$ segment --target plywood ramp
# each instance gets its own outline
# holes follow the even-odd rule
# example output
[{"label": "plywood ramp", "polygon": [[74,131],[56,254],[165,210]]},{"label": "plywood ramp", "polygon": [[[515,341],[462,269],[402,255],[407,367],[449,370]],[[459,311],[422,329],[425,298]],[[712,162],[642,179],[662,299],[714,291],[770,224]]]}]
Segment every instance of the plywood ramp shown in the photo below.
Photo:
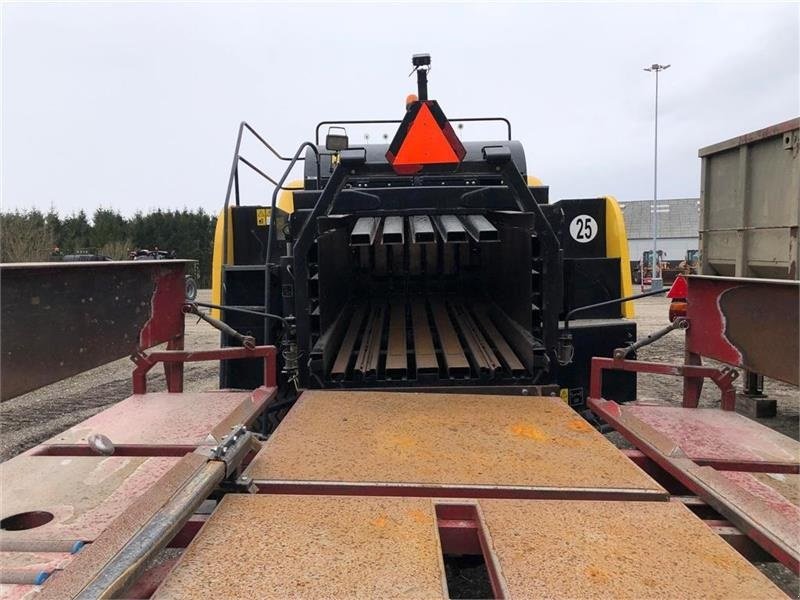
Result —
[{"label": "plywood ramp", "polygon": [[279,485],[308,482],[345,484],[428,486],[444,494],[444,488],[476,488],[519,491],[523,493],[570,490],[576,494],[612,493],[635,494],[662,499],[666,497],[664,490],[558,398],[475,395],[332,391],[305,391],[245,472],[258,481]]},{"label": "plywood ramp", "polygon": [[[247,597],[260,598],[445,598],[449,597],[442,556],[448,541],[442,516],[454,508],[452,501],[421,498],[352,497],[348,496],[228,495],[153,597],[170,599]],[[482,550],[485,563],[491,566],[496,598],[783,598],[781,591],[687,509],[678,503],[526,500],[468,500],[455,507],[471,509],[475,515],[474,525],[487,542]]]}]

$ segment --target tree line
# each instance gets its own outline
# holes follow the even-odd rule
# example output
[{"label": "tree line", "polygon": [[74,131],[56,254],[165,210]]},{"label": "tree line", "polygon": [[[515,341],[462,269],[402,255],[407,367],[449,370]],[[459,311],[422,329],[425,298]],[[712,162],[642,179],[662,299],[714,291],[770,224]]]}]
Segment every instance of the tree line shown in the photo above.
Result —
[{"label": "tree line", "polygon": [[174,251],[177,258],[196,260],[200,287],[210,287],[213,240],[216,217],[209,215],[202,209],[157,211],[146,214],[139,212],[127,219],[112,209],[98,208],[89,219],[84,211],[62,218],[54,211],[44,214],[37,210],[21,211],[0,214],[0,262],[35,262],[61,259],[65,256],[81,253],[104,255],[116,260],[127,259],[131,251],[141,249]]}]

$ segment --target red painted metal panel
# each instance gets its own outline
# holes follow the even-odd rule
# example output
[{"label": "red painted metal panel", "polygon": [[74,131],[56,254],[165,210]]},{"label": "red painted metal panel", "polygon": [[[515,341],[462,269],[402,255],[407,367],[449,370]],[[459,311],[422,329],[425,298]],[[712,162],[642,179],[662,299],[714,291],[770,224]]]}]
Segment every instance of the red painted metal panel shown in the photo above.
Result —
[{"label": "red painted metal panel", "polygon": [[713,358],[732,365],[740,365],[742,361],[741,353],[730,342],[725,336],[725,320],[719,305],[719,296],[733,286],[729,280],[718,281],[689,278],[688,282],[687,305],[687,316],[691,322],[686,334],[686,343],[687,351]]},{"label": "red painted metal panel", "polygon": [[686,334],[686,352],[708,357],[764,375],[797,385],[800,381],[800,352],[798,323],[800,319],[800,282],[757,279],[688,276],[687,314],[690,324]]},{"label": "red painted metal panel", "polygon": [[50,513],[53,519],[39,526],[17,530],[3,529],[0,541],[8,548],[21,548],[33,542],[48,543],[60,548],[59,542],[91,541],[95,539],[121,514],[177,464],[180,459],[171,457],[68,457],[27,455],[14,458],[0,465],[0,515],[3,519],[32,512]]},{"label": "red painted metal panel", "polygon": [[36,596],[40,587],[35,585],[15,584],[0,584],[0,599],[5,600],[30,600]]},{"label": "red painted metal panel", "polygon": [[115,445],[115,456],[173,455],[180,456],[202,445],[215,445],[233,426],[241,424],[250,425],[275,395],[276,388],[262,388],[249,392],[220,391],[187,393],[153,393],[132,396],[74,426],[44,443],[33,453],[51,455],[80,454],[82,449],[88,450],[88,438],[93,434],[103,434]]},{"label": "red painted metal panel", "polygon": [[182,337],[184,332],[184,316],[182,309],[185,299],[185,280],[183,268],[179,269],[163,268],[152,272],[153,288],[150,310],[151,317],[145,324],[140,333],[139,340],[139,348],[144,349]]},{"label": "red painted metal panel", "polygon": [[[591,397],[588,402],[590,409],[612,426],[640,450],[687,488],[710,505],[766,551],[796,573],[800,573],[800,543],[796,529],[797,522],[786,517],[782,510],[773,511],[774,495],[770,493],[765,496],[763,490],[756,490],[754,485],[743,486],[737,479],[744,477],[758,477],[762,474],[734,472],[725,474],[710,467],[700,466],[688,458],[677,443],[626,413],[625,408],[613,402]],[[782,474],[783,477],[790,478],[796,488],[798,474]],[[797,505],[787,496],[789,503]]]},{"label": "red painted metal panel", "polygon": [[713,409],[689,408],[628,403],[619,409],[675,441],[689,458],[699,463],[750,470],[759,469],[759,463],[766,463],[767,468],[787,472],[797,472],[800,468],[800,443],[735,412]]}]

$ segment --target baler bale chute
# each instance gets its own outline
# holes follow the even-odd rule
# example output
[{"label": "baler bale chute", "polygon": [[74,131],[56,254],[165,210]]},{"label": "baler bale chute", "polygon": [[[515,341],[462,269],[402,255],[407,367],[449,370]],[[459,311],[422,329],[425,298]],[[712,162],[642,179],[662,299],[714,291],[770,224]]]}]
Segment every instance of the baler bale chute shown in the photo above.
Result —
[{"label": "baler bale chute", "polygon": [[[481,121],[504,125],[507,140],[460,141],[438,102],[427,97],[428,55],[415,56],[419,97],[411,97],[402,121],[325,121],[316,128],[330,127],[325,143],[303,144],[304,176],[301,186],[274,193],[272,206],[246,206],[231,198],[219,219],[215,263],[215,300],[228,307],[221,316],[260,343],[283,344],[283,378],[305,388],[466,390],[485,393],[561,395],[577,408],[583,408],[590,356],[605,355],[635,339],[635,324],[623,318],[628,312],[619,300],[588,314],[572,325],[579,347],[572,361],[559,360],[559,322],[571,307],[616,299],[630,294],[624,225],[615,201],[606,197],[549,203],[549,189],[530,176],[522,143],[512,139],[510,122],[498,117],[453,120],[459,123]],[[353,145],[341,128],[367,123],[397,123],[397,133],[389,143]],[[240,365],[222,364],[221,385],[245,388],[257,380],[257,373]],[[636,380],[624,374],[606,383],[617,398],[633,399]],[[259,306],[280,318],[266,320],[240,310]]]}]

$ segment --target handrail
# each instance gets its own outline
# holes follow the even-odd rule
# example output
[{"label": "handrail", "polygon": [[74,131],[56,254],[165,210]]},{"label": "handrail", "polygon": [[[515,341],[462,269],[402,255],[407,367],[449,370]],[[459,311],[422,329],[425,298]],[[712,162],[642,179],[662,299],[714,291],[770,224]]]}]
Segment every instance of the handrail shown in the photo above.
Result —
[{"label": "handrail", "polygon": [[[275,213],[278,193],[295,164],[304,149],[308,149],[315,153],[317,160],[317,181],[320,182],[320,170],[319,151],[315,145],[308,142],[301,143],[282,176],[272,195],[270,213],[269,217],[270,219],[264,268],[265,268],[264,279],[265,313],[270,313],[270,288],[271,278],[270,263],[272,256],[272,247],[274,242],[275,228],[274,223],[272,220]],[[269,340],[269,329],[268,322],[265,320],[263,325],[264,329],[264,341]]]},{"label": "handrail", "polygon": [[[281,190],[293,191],[303,189],[302,187],[283,187],[284,177],[280,183],[268,175],[239,153],[245,130],[249,131],[264,147],[280,160],[291,162],[292,168],[298,160],[305,161],[305,157],[286,157],[282,155],[271,145],[246,121],[242,121],[239,126],[235,146],[227,187],[223,211],[223,236],[222,265],[228,264],[228,211],[233,191],[236,206],[240,206],[239,175],[239,162],[243,163],[253,171],[276,187],[276,191]],[[317,152],[317,173],[320,171],[319,156]]]},{"label": "handrail", "polygon": [[[340,125],[382,124],[400,124],[403,120],[393,119],[388,120],[345,120],[323,121],[317,124],[315,132],[315,141],[318,146],[320,143],[320,130],[323,126]],[[512,141],[511,125],[510,121],[504,117],[470,117],[466,118],[448,119],[449,123],[470,122],[501,122],[505,123],[507,130],[507,140]]]},{"label": "handrail", "polygon": [[[263,138],[260,134],[259,134],[246,122],[242,122],[242,126],[246,128],[268,149],[272,152],[275,156],[284,161],[293,161],[292,157],[284,157],[267,142]],[[304,160],[304,158],[301,158],[297,160]]]}]

